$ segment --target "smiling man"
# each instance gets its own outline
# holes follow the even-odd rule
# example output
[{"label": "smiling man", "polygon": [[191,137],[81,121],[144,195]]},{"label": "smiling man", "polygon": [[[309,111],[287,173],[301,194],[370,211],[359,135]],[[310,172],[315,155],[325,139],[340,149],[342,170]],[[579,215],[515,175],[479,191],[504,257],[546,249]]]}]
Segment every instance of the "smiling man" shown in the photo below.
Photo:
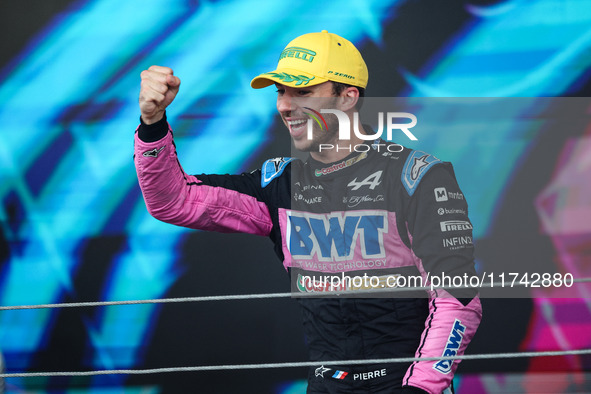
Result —
[{"label": "smiling man", "polygon": [[[332,82],[325,82],[318,85],[314,85],[307,88],[292,87],[276,83],[277,91],[277,109],[284,123],[288,129],[296,150],[308,152],[317,160],[327,162],[334,161],[339,158],[321,154],[320,145],[338,142],[338,129],[335,117],[322,118],[323,122],[317,122],[311,123],[313,132],[311,139],[308,134],[308,122],[311,113],[320,116],[317,111],[307,105],[317,106],[319,111],[322,108],[342,108],[348,99],[356,101],[359,93],[357,89],[348,86],[344,96],[335,97],[334,86]],[[339,156],[346,156],[345,152]]]},{"label": "smiling man", "polygon": [[[277,68],[253,79],[250,86],[257,88],[277,87],[277,109],[290,134],[296,149],[311,153],[306,162],[290,158],[277,158],[266,161],[259,170],[238,175],[188,175],[179,164],[170,127],[166,122],[165,111],[179,91],[180,81],[168,67],[153,66],[143,72],[140,96],[141,123],[135,136],[135,165],[148,211],[156,218],[179,226],[221,232],[242,232],[271,237],[275,250],[292,280],[292,289],[302,307],[310,360],[317,362],[308,372],[308,393],[434,393],[451,392],[452,379],[459,361],[444,358],[462,355],[480,323],[481,308],[478,296],[473,289],[434,289],[395,296],[391,293],[372,294],[372,299],[359,290],[429,285],[431,278],[451,278],[475,275],[471,225],[467,215],[467,205],[455,179],[451,165],[423,152],[407,149],[397,144],[380,140],[367,141],[372,131],[360,124],[354,115],[368,81],[367,67],[358,50],[348,40],[325,31],[296,37],[280,55]],[[403,363],[379,362],[375,360],[401,357],[445,357],[438,361],[419,361]],[[338,114],[347,117],[350,139],[340,139]],[[373,360],[365,364],[347,365],[343,360]]]}]

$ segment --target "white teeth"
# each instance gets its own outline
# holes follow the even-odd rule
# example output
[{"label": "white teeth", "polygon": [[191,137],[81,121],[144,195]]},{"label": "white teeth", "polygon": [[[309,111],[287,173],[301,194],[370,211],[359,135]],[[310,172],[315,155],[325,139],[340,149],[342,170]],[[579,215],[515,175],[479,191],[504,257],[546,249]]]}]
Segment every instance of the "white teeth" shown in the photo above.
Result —
[{"label": "white teeth", "polygon": [[292,121],[288,121],[289,126],[294,127],[302,126],[304,124],[308,122],[305,120],[294,120]]}]

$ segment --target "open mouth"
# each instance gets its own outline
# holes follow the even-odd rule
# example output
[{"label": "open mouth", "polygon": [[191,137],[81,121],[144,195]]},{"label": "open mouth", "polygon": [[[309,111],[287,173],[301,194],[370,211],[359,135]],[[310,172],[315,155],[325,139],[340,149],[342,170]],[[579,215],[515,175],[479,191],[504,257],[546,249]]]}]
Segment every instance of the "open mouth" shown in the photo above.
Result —
[{"label": "open mouth", "polygon": [[307,129],[307,124],[308,120],[306,119],[294,119],[290,120],[287,120],[287,124],[289,128],[291,136],[299,136],[303,134]]}]

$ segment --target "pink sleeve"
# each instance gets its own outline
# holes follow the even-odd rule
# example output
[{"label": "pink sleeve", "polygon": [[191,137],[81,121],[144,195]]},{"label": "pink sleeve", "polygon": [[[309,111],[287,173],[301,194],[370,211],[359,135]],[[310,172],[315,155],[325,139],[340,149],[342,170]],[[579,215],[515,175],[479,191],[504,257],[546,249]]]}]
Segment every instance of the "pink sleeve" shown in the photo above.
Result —
[{"label": "pink sleeve", "polygon": [[[480,322],[482,314],[480,299],[476,297],[465,306],[455,298],[449,295],[431,298],[429,305],[430,312],[425,324],[425,328],[421,337],[421,343],[415,355],[417,357],[428,357],[457,356],[462,355],[475,333]],[[413,363],[408,369],[403,381],[403,385],[415,386],[433,394],[442,392],[449,387],[460,360],[441,360],[439,361],[423,361]]]},{"label": "pink sleeve", "polygon": [[267,236],[273,226],[267,206],[252,196],[225,188],[204,185],[195,177],[185,173],[178,161],[170,128],[165,137],[155,142],[143,142],[135,133],[134,160],[139,182],[148,211],[155,218],[175,225],[197,229],[224,232],[241,232]]}]

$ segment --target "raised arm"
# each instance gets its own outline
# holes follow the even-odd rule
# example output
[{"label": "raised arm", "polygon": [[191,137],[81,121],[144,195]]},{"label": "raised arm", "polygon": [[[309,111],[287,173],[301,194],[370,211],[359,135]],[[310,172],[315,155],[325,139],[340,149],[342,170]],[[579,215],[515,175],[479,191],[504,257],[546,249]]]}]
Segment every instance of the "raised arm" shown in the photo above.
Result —
[{"label": "raised arm", "polygon": [[223,232],[242,232],[260,235],[268,235],[273,227],[267,206],[257,194],[260,181],[260,174],[211,176],[216,180],[222,178],[226,181],[220,187],[218,183],[204,181],[184,171],[177,157],[172,131],[166,120],[165,109],[171,104],[179,90],[180,79],[174,75],[171,69],[165,67],[153,66],[141,74],[142,80],[140,96],[141,123],[136,131],[134,149],[134,160],[139,183],[149,212],[154,217],[165,222],[189,228]]}]

